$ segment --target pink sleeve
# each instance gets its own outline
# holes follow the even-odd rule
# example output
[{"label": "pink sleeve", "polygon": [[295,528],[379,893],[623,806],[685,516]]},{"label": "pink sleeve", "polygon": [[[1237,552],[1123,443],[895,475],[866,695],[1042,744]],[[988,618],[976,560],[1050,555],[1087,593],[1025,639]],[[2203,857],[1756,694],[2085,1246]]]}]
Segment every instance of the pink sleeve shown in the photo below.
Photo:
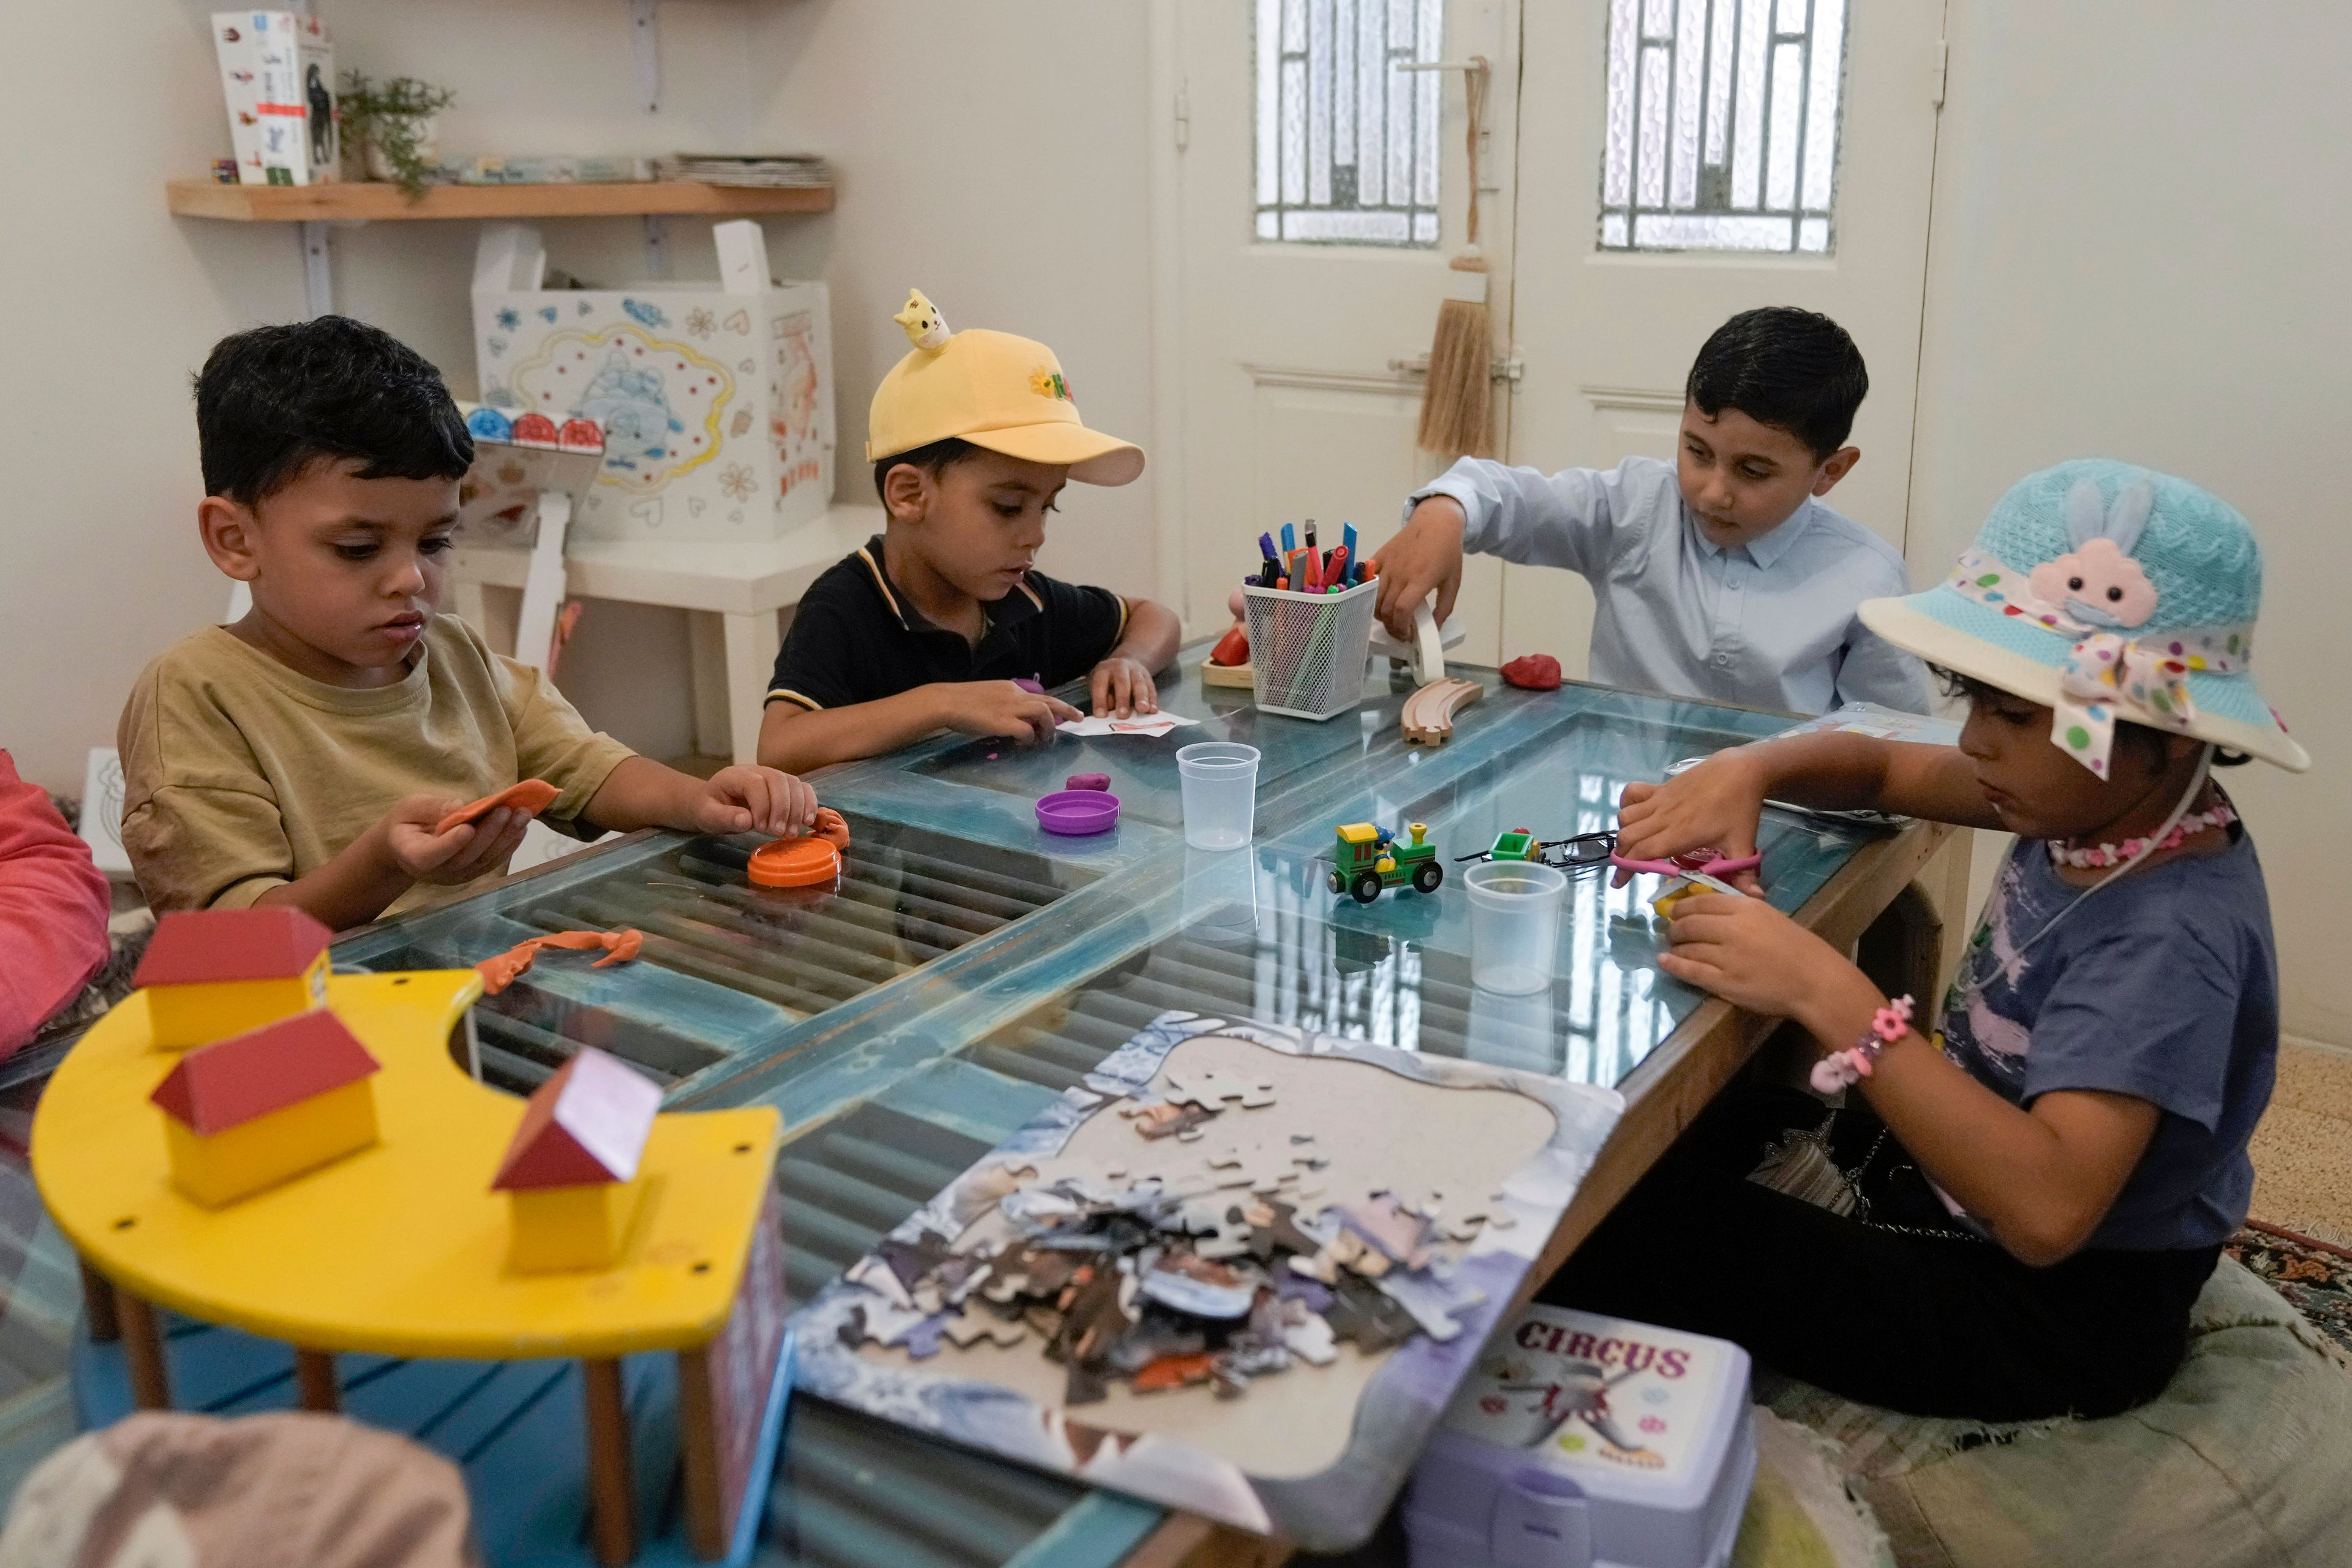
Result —
[{"label": "pink sleeve", "polygon": [[109,956],[110,888],[86,847],[48,802],[43,791],[21,781],[7,752],[0,752],[0,1057],[28,1042],[41,1023],[69,1001]]}]

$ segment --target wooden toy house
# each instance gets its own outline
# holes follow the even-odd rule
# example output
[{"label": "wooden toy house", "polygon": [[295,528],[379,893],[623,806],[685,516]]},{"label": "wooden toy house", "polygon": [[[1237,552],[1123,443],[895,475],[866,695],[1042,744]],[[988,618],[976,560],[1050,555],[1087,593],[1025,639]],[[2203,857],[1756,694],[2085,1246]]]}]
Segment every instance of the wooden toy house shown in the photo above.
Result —
[{"label": "wooden toy house", "polygon": [[660,1101],[660,1088],[607,1054],[585,1047],[531,1096],[491,1185],[509,1194],[510,1230],[509,1266],[529,1273],[610,1268],[619,1262],[641,1189],[635,1173]]},{"label": "wooden toy house", "polygon": [[221,1207],[376,1142],[378,1124],[370,1079],[379,1068],[378,1062],[332,1012],[320,1007],[191,1051],[178,1061],[149,1097],[163,1110],[173,1184],[187,1196],[207,1206]]},{"label": "wooden toy house", "polygon": [[146,993],[154,1046],[176,1050],[205,1045],[324,1005],[331,932],[299,908],[274,906],[232,910],[175,911],[163,915],[132,981]]}]

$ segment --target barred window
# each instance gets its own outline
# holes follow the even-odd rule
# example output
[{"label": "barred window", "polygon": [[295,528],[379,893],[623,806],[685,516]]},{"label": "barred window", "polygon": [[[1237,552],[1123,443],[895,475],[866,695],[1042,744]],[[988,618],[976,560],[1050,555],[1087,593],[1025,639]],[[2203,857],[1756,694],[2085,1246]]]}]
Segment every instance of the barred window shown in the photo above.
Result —
[{"label": "barred window", "polygon": [[1397,64],[1438,59],[1443,40],[1444,0],[1255,0],[1255,235],[1256,239],[1426,247],[1438,244],[1440,81],[1437,73],[1397,71]]},{"label": "barred window", "polygon": [[1829,252],[1833,244],[1833,206],[1847,0],[1612,0],[1608,37],[1607,83],[1599,244],[1602,249]]}]

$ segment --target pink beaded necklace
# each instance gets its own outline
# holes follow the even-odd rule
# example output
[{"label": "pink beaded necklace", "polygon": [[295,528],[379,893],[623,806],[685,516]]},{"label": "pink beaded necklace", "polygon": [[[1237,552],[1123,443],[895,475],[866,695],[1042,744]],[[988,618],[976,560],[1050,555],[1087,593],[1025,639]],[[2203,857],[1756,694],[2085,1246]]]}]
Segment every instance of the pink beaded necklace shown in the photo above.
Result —
[{"label": "pink beaded necklace", "polygon": [[2184,816],[2172,829],[2150,846],[2145,837],[2130,837],[2119,844],[2105,843],[2090,847],[2069,847],[2059,841],[2050,841],[2048,847],[2054,864],[2079,868],[2101,868],[2116,866],[2146,855],[2169,851],[2204,829],[2222,827],[2238,820],[2238,816],[2226,795],[2217,790],[2215,803],[2205,811]]}]

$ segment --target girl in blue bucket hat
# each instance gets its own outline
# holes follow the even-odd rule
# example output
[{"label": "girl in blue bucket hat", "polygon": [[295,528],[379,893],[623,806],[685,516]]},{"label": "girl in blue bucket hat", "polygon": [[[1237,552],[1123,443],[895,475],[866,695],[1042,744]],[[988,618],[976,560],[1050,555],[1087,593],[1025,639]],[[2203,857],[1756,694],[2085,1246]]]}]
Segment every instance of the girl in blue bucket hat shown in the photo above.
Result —
[{"label": "girl in blue bucket hat", "polygon": [[2254,1176],[2246,1146],[2272,1091],[2279,1024],[2275,952],[2260,861],[2212,767],[2257,757],[2299,773],[2309,760],[2260,695],[2252,671],[2262,568],[2253,533],[2241,514],[2192,483],[2116,461],[2075,461],[2027,477],[2003,498],[1945,584],[1860,607],[1871,630],[1936,665],[1970,709],[1957,748],[1906,744],[1845,733],[1808,734],[1728,750],[1664,784],[1629,784],[1621,805],[1620,854],[1653,859],[1713,845],[1733,858],[1751,851],[1764,801],[1876,809],[2019,835],[1939,1014],[1885,996],[1845,955],[1759,900],[1717,894],[1677,904],[1664,970],[1753,1011],[1793,1019],[1817,1043],[1816,1091],[1850,1090],[1838,1112],[1791,1090],[1727,1095],[1601,1226],[1544,1292],[1546,1300],[1729,1337],[1767,1364],[1853,1398],[1918,1414],[1999,1420],[2119,1412],[2158,1393],[2182,1357],[2192,1301],[2246,1213]]}]

